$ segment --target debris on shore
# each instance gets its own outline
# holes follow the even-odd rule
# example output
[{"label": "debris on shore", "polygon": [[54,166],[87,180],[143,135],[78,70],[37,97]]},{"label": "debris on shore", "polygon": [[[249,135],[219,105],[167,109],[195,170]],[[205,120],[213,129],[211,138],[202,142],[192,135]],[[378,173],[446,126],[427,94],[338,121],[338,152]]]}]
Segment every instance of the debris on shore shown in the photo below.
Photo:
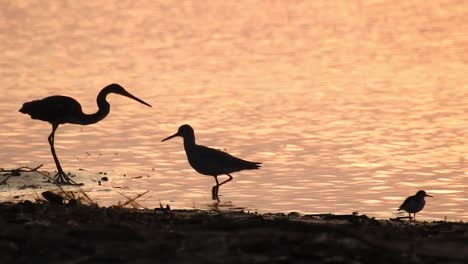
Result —
[{"label": "debris on shore", "polygon": [[33,202],[25,201],[18,203],[0,203],[0,263],[209,263],[468,263],[468,224],[459,222],[420,222],[377,220],[359,214],[343,215],[324,214],[320,215],[280,214],[259,214],[240,211],[196,210],[175,210],[163,206],[153,209],[131,209],[120,206],[105,207],[77,202],[61,203],[59,198],[47,193],[50,199]]}]

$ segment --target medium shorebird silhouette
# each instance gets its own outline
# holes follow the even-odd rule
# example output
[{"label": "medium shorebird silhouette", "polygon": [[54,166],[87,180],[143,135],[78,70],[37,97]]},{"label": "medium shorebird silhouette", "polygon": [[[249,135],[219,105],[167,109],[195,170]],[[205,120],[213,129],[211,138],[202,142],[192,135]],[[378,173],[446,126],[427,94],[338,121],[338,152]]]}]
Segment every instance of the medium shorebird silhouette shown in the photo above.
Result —
[{"label": "medium shorebird silhouette", "polygon": [[[229,174],[231,173],[243,170],[251,170],[261,168],[261,162],[251,162],[233,156],[225,152],[200,145],[195,144],[195,136],[193,128],[186,124],[179,127],[178,132],[162,140],[162,142],[178,136],[182,137],[184,142],[184,147],[190,166],[199,173],[204,175],[213,176],[216,182],[212,189],[212,199],[219,202],[218,191],[220,186],[232,180],[234,178]],[[228,179],[220,183],[219,182],[217,177],[224,174],[227,175]]]},{"label": "medium shorebird silhouette", "polygon": [[57,157],[54,146],[54,140],[55,132],[60,124],[70,123],[73,124],[88,125],[98,122],[106,117],[110,111],[110,104],[105,100],[108,94],[113,93],[128,97],[148,106],[151,107],[149,104],[127,92],[123,87],[117,84],[110,84],[101,90],[97,97],[98,112],[91,114],[87,114],[83,113],[81,105],[73,98],[59,95],[47,97],[41,100],[35,100],[30,102],[24,103],[19,112],[30,115],[32,119],[37,119],[49,122],[52,126],[52,131],[48,138],[54,160],[58,171],[55,177],[56,183],[63,184],[78,184],[69,178],[63,170]]},{"label": "medium shorebird silhouette", "polygon": [[426,194],[427,193],[423,190],[419,190],[415,195],[407,197],[400,207],[399,207],[398,211],[403,210],[409,213],[409,217],[411,220],[411,213],[415,214],[414,215],[414,221],[416,221],[416,213],[417,213],[423,209],[425,205],[425,197],[433,197],[433,196]]}]

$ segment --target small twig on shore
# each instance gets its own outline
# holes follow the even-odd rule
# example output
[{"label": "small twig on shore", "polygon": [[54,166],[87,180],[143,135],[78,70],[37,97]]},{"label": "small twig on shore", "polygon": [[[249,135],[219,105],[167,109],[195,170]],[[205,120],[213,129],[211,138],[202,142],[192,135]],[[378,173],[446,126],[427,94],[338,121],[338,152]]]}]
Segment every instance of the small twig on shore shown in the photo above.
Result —
[{"label": "small twig on shore", "polygon": [[20,176],[21,174],[21,172],[38,172],[40,171],[36,171],[44,165],[42,164],[40,164],[40,165],[34,168],[27,167],[25,166],[14,169],[9,170],[5,170],[2,168],[0,168],[0,173],[2,173],[7,172],[1,176],[8,176],[0,182],[0,185],[6,184],[7,181],[10,177],[15,176]]},{"label": "small twig on shore", "polygon": [[80,189],[80,191],[79,191],[83,196],[84,197],[85,197],[88,203],[93,205],[97,205],[98,204],[94,202],[84,191]]},{"label": "small twig on shore", "polygon": [[[83,190],[79,190],[78,192],[68,191],[64,191],[63,188],[61,192],[56,192],[48,191],[42,192],[42,196],[48,203],[57,205],[61,205],[66,204],[72,206],[76,205],[77,204],[83,204],[83,199],[89,205],[94,206],[92,205],[97,205]],[[74,194],[79,193],[83,196],[77,196]],[[38,197],[37,201],[41,201],[44,199],[42,199]],[[38,196],[37,194],[36,192],[36,196]],[[66,201],[67,203],[64,202]]]},{"label": "small twig on shore", "polygon": [[391,218],[388,220],[395,221],[400,221],[404,219],[407,219],[412,220],[413,218],[414,217],[406,216],[397,216],[399,217]]},{"label": "small twig on shore", "polygon": [[5,179],[0,182],[0,185],[6,184],[7,180],[13,175],[11,174],[9,174]]},{"label": "small twig on shore", "polygon": [[160,205],[159,209],[155,208],[155,210],[158,210],[164,213],[165,214],[170,214],[171,207],[170,209],[170,207],[167,203],[165,207],[162,205],[161,201],[159,201],[159,205]]},{"label": "small twig on shore", "polygon": [[147,208],[142,206],[138,203],[136,202],[136,198],[137,199],[148,193],[150,191],[146,191],[142,193],[137,195],[136,197],[132,198],[122,193],[118,192],[116,193],[118,193],[126,198],[128,200],[124,203],[116,206],[122,208],[123,207],[129,204],[131,204],[136,207],[141,207],[139,208],[147,209]]},{"label": "small twig on shore", "polygon": [[349,214],[337,215],[329,213],[327,214],[308,214],[303,217],[312,218],[316,218],[324,220],[346,220],[350,221],[359,220],[370,220],[372,219],[365,215],[360,215],[356,212],[351,213],[353,214]]},{"label": "small twig on shore", "polygon": [[42,172],[37,172],[39,173],[50,180],[51,180],[52,183],[62,191],[68,200],[70,200],[75,199],[74,195],[71,194],[64,190],[61,185],[56,182],[52,177],[47,174]]},{"label": "small twig on shore", "polygon": [[[74,194],[74,192],[67,191],[59,184],[55,181],[55,179],[46,173],[37,170],[44,165],[42,164],[34,168],[24,167],[22,167],[14,170],[18,170],[26,172],[36,172],[40,174],[50,180],[55,186],[59,188],[61,193],[65,196],[64,199],[69,201],[76,200],[76,198]],[[78,193],[81,193],[85,199],[89,204],[96,204],[84,191],[80,189]],[[40,200],[40,199],[39,195],[35,192],[36,193],[36,197]],[[4,181],[6,181],[10,176],[1,183],[0,182],[0,186]],[[1,169],[0,172],[7,171],[2,169]]]}]

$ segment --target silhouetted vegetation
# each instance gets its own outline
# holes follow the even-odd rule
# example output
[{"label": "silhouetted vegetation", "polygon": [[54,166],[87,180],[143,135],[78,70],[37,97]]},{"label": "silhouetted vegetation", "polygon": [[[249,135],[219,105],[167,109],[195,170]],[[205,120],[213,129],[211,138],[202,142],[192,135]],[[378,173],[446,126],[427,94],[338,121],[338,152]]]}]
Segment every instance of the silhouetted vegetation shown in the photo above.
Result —
[{"label": "silhouetted vegetation", "polygon": [[359,214],[343,215],[324,214],[320,215],[280,214],[260,214],[227,211],[175,210],[162,206],[153,210],[141,210],[116,206],[106,208],[78,199],[73,202],[60,202],[60,198],[54,197],[53,201],[40,199],[36,202],[25,201],[17,204],[6,203],[0,204],[0,255],[1,263],[200,263],[465,263],[468,259],[468,224],[449,222],[412,222],[377,220]]}]

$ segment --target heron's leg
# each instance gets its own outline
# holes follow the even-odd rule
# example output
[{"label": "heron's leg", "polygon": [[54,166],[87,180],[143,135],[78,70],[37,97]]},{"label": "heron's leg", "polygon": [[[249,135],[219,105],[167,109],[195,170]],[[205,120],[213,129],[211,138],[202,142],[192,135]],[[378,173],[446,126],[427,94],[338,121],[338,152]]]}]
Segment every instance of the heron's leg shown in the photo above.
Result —
[{"label": "heron's leg", "polygon": [[55,162],[57,169],[59,173],[63,172],[63,170],[57,157],[56,154],[54,146],[54,140],[55,132],[58,127],[58,125],[54,124],[52,126],[52,131],[48,138],[49,143],[51,148],[51,152]]},{"label": "heron's leg", "polygon": [[71,185],[78,184],[69,178],[63,170],[56,154],[54,146],[55,131],[57,130],[58,126],[58,124],[53,124],[52,127],[52,131],[48,138],[49,143],[51,148],[51,152],[58,171],[55,177],[56,182],[60,184],[73,184]]},{"label": "heron's leg", "polygon": [[212,200],[218,200],[219,203],[219,199],[217,193],[218,193],[218,189],[219,183],[217,177],[218,176],[214,176],[216,183],[217,184],[213,186],[212,191]]}]

